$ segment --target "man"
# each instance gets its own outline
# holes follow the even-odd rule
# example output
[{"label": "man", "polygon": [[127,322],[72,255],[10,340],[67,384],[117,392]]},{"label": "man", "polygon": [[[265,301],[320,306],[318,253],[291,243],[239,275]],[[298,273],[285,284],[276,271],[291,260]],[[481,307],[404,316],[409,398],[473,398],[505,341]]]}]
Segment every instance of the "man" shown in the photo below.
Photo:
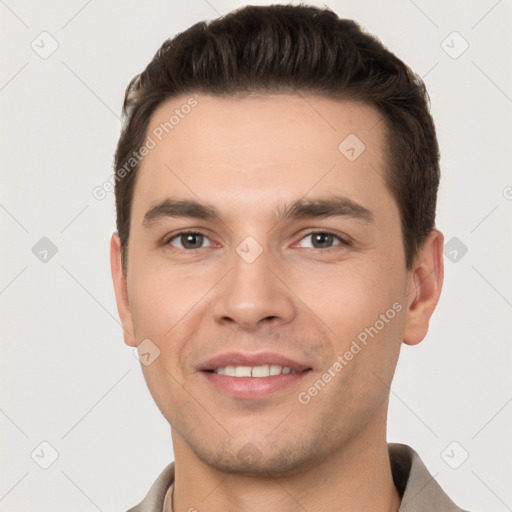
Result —
[{"label": "man", "polygon": [[413,346],[423,340],[441,292],[443,277],[443,235],[434,226],[439,173],[439,151],[424,84],[407,66],[352,21],[339,19],[332,11],[303,6],[246,7],[209,23],[199,23],[165,43],[148,66],[127,88],[124,106],[125,122],[115,156],[117,228],[111,239],[112,276],[126,345],[138,347],[143,373],[153,398],[171,427],[175,462],[166,467],[135,512],[234,511],[458,511],[409,446],[386,443],[386,419],[390,387],[402,342]]}]

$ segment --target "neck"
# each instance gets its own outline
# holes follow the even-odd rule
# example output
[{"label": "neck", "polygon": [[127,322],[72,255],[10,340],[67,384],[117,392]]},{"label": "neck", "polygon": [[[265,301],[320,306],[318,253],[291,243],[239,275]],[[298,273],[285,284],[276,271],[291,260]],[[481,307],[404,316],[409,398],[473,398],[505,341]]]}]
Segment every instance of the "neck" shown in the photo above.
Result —
[{"label": "neck", "polygon": [[[288,512],[307,512],[366,510],[377,512],[398,512],[401,498],[393,482],[386,441],[385,414],[383,418],[373,418],[351,442],[320,462],[294,474],[276,477],[246,476],[224,473],[199,460],[179,434],[173,430],[173,440],[175,459],[175,471],[173,512],[182,512],[207,509],[229,512],[255,512],[264,509]],[[375,435],[375,425],[370,424],[375,420],[380,426],[381,435]]]}]

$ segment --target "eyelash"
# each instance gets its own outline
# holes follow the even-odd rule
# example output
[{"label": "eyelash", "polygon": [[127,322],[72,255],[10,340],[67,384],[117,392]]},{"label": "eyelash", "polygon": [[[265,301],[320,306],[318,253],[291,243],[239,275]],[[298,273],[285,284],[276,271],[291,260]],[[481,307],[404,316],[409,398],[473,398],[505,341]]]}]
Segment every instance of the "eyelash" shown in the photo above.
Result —
[{"label": "eyelash", "polygon": [[[318,250],[323,252],[327,252],[341,246],[352,246],[351,242],[330,231],[316,230],[311,230],[302,236],[299,241],[301,241],[305,238],[312,235],[316,234],[320,234],[331,235],[338,240],[340,243],[324,249],[320,248],[306,248],[309,249]],[[168,246],[172,240],[176,239],[183,235],[190,234],[200,235],[206,238],[210,238],[206,234],[200,231],[196,230],[185,230],[177,233],[173,235],[164,242],[163,245]],[[189,249],[182,249],[186,252],[192,253],[206,248],[201,246],[201,248]],[[173,249],[182,250],[179,248],[175,248]]]},{"label": "eyelash", "polygon": [[341,236],[334,233],[330,231],[316,230],[312,230],[304,234],[303,234],[299,241],[301,241],[305,238],[311,235],[318,234],[331,235],[340,242],[332,246],[324,249],[318,248],[307,248],[310,249],[317,250],[325,252],[332,250],[336,250],[338,248],[351,246],[351,242],[347,239],[341,237]]}]

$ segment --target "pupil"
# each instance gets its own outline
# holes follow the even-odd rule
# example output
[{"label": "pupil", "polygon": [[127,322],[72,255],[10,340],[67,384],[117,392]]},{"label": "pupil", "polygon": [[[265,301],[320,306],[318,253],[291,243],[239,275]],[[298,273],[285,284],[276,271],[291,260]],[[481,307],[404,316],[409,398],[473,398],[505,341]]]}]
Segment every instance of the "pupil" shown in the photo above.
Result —
[{"label": "pupil", "polygon": [[[200,238],[199,243],[198,245],[197,241],[196,239],[196,243],[194,247],[194,239],[195,239],[202,237],[202,235],[198,234],[187,234],[182,236],[182,245],[187,248],[198,248],[195,246],[199,245],[199,246],[201,245],[201,240]],[[192,245],[192,247],[188,247],[189,241]],[[185,241],[183,244],[183,239],[185,239]]]},{"label": "pupil", "polygon": [[332,235],[324,233],[318,233],[314,235],[314,246],[317,241],[318,241],[320,246],[324,247],[329,244],[330,240],[331,242]]}]

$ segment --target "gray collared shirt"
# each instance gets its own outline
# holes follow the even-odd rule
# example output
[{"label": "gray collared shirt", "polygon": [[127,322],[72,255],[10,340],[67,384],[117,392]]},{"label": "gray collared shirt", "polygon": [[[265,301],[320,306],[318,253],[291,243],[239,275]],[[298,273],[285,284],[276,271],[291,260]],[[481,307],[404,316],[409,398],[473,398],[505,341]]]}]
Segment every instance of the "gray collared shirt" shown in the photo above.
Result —
[{"label": "gray collared shirt", "polygon": [[[401,505],[398,512],[465,512],[453,503],[441,488],[435,479],[429,472],[417,453],[407,445],[389,442],[388,447],[393,477],[395,485],[402,497]],[[132,508],[127,512],[163,512],[163,508],[165,496],[174,479],[174,463],[170,463],[160,474],[141,503]]]}]

